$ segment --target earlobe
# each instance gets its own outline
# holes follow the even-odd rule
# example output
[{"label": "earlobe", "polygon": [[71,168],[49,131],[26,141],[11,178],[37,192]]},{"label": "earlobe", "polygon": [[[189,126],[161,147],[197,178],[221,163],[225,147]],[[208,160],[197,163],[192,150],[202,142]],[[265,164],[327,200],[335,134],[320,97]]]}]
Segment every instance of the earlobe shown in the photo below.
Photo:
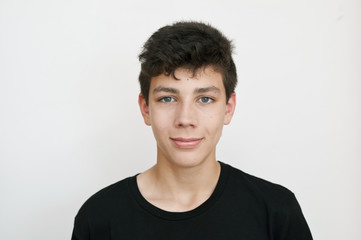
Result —
[{"label": "earlobe", "polygon": [[141,93],[140,93],[138,97],[138,102],[145,124],[149,126],[151,125],[149,115],[149,108],[147,103],[145,99]]},{"label": "earlobe", "polygon": [[224,125],[228,125],[230,123],[234,113],[236,105],[236,94],[234,93],[232,93],[226,105],[226,109],[224,121]]}]

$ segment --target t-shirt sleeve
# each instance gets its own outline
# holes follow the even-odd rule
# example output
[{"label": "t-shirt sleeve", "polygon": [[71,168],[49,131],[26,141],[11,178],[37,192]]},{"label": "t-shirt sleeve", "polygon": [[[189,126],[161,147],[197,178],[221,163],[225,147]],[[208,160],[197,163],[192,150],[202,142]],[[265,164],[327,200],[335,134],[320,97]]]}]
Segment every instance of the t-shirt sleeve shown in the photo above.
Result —
[{"label": "t-shirt sleeve", "polygon": [[89,228],[88,224],[86,220],[81,218],[81,216],[77,215],[75,218],[73,231],[72,234],[71,240],[90,240],[89,229]]},{"label": "t-shirt sleeve", "polygon": [[310,230],[302,212],[301,208],[294,194],[290,193],[287,198],[287,200],[283,201],[280,207],[273,212],[272,216],[271,227],[272,235],[274,240],[313,240]]}]

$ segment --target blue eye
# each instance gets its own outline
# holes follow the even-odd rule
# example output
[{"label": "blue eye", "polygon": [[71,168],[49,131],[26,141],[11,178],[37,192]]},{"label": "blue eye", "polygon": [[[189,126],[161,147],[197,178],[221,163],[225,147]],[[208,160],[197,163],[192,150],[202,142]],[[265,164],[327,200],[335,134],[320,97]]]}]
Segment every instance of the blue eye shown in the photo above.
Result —
[{"label": "blue eye", "polygon": [[213,101],[213,99],[209,97],[201,97],[200,100],[201,103],[209,103]]},{"label": "blue eye", "polygon": [[167,103],[172,102],[175,100],[171,97],[164,97],[159,100],[159,101]]}]

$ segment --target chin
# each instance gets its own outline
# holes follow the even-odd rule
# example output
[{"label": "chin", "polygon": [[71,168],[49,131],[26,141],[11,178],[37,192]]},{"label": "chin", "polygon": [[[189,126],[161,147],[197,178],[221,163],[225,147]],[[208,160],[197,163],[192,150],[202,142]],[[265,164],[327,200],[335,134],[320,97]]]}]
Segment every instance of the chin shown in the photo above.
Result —
[{"label": "chin", "polygon": [[199,155],[195,157],[193,153],[192,156],[179,156],[171,160],[172,164],[176,165],[177,167],[186,168],[191,168],[202,165],[202,164],[206,162],[208,160],[205,158],[200,158]]}]

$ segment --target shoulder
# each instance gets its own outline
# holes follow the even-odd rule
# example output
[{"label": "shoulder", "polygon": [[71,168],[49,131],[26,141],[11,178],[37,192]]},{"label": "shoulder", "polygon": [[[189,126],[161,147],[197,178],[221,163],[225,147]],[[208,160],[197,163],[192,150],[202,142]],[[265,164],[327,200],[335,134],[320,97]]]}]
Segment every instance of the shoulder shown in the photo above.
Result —
[{"label": "shoulder", "polygon": [[250,209],[252,209],[263,216],[267,216],[267,220],[270,233],[274,239],[313,239],[299,204],[293,192],[282,186],[249,174],[230,166],[229,169],[230,170],[228,184],[230,192],[234,195],[238,195],[238,199]]},{"label": "shoulder", "polygon": [[264,197],[272,196],[281,197],[290,197],[295,196],[290,190],[283,186],[258,177],[254,176],[232,166],[228,165],[230,169],[230,173],[231,181],[235,184],[231,184],[248,190],[254,192],[254,194],[258,194]]},{"label": "shoulder", "polygon": [[252,175],[244,172],[236,168],[229,166],[230,169],[228,185],[232,192],[236,192],[244,199],[248,199],[251,203],[251,201],[261,207],[265,208],[270,212],[275,212],[288,214],[298,208],[298,204],[294,193],[287,188],[283,186]]},{"label": "shoulder", "polygon": [[[93,195],[82,205],[75,218],[72,239],[90,239],[92,234],[90,229],[96,229],[96,234],[101,234],[98,236],[106,236],[100,239],[108,239],[108,230],[109,223],[119,220],[119,216],[131,216],[130,206],[133,202],[129,188],[130,182],[136,178],[133,176],[122,180],[102,189]],[[123,222],[119,223],[123,225]]]},{"label": "shoulder", "polygon": [[129,183],[135,177],[129,177],[108,186],[102,189],[94,194],[87,200],[85,202],[81,207],[76,217],[90,217],[94,216],[99,217],[100,215],[104,215],[113,210],[115,205],[121,205],[126,203],[130,198]]}]

